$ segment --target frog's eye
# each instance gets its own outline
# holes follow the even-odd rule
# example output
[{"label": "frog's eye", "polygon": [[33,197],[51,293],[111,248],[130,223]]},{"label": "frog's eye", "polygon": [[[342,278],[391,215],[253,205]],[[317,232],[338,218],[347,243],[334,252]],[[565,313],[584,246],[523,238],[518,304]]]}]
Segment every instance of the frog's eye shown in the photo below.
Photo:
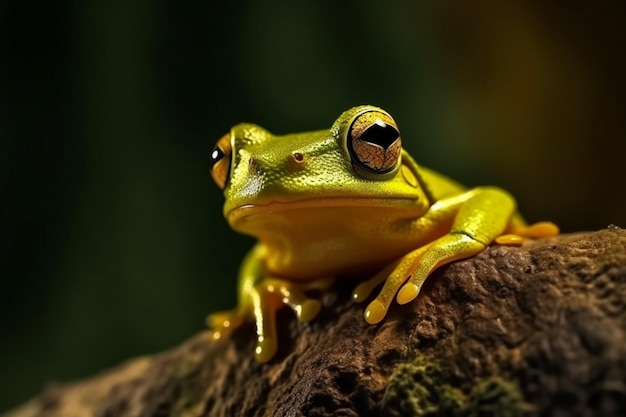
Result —
[{"label": "frog's eye", "polygon": [[232,151],[231,144],[231,136],[229,132],[219,139],[212,151],[210,157],[210,171],[213,179],[219,188],[223,190],[226,186],[230,174],[231,156]]},{"label": "frog's eye", "polygon": [[401,140],[399,131],[395,122],[389,115],[380,111],[373,110],[357,115],[350,127],[348,132],[347,143],[350,155],[354,164],[374,173],[385,173],[390,171],[397,166],[401,153]]}]

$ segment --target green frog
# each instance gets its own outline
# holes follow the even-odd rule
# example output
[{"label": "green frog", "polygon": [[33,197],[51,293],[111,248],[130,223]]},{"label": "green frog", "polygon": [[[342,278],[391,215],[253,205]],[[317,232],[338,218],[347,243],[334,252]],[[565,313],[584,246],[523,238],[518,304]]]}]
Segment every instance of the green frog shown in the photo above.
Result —
[{"label": "green frog", "polygon": [[364,320],[373,325],[383,320],[394,300],[401,305],[409,303],[417,297],[426,279],[436,268],[477,254],[493,243],[516,245],[524,239],[558,235],[558,228],[548,221],[528,226],[517,212],[515,199],[506,191],[492,186],[467,189],[455,181],[417,164],[403,148],[399,129],[391,115],[381,108],[365,105],[352,108],[342,113],[329,129],[278,136],[255,124],[238,124],[218,141],[211,155],[211,175],[225,196],[224,216],[235,231],[256,237],[259,241],[243,260],[239,276],[238,305],[234,310],[210,315],[207,320],[216,338],[249,318],[255,318],[257,334],[256,359],[261,362],[268,362],[277,352],[276,311],[284,306],[290,307],[300,321],[307,322],[315,318],[321,308],[320,301],[306,294],[311,290],[326,290],[336,279],[362,277],[374,270],[380,272],[358,284],[353,293],[354,301],[367,301],[372,292],[382,285],[364,311]]}]

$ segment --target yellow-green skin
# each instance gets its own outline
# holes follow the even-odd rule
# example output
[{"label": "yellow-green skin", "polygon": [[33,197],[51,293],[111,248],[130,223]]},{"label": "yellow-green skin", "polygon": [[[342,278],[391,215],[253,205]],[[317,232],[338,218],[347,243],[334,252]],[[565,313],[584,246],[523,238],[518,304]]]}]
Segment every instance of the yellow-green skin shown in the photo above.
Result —
[{"label": "yellow-green skin", "polygon": [[370,110],[387,114],[384,110],[370,106],[359,106],[344,112],[328,130],[277,136],[254,124],[240,124],[232,128],[230,134],[230,169],[224,191],[225,198],[224,215],[234,230],[258,238],[258,243],[244,259],[239,276],[239,300],[236,310],[210,315],[208,321],[217,339],[226,329],[238,326],[246,317],[255,317],[258,337],[256,357],[261,363],[270,360],[277,350],[275,311],[284,305],[291,307],[302,322],[314,319],[321,307],[319,301],[306,297],[305,292],[311,289],[325,289],[337,278],[362,276],[369,271],[381,270],[376,276],[358,285],[353,294],[355,301],[364,301],[377,286],[384,282],[382,289],[364,310],[365,320],[372,325],[381,322],[394,299],[403,305],[416,298],[424,282],[432,271],[439,266],[477,254],[498,238],[498,243],[515,244],[523,237],[551,236],[559,232],[552,223],[541,223],[528,227],[516,212],[516,203],[509,193],[494,187],[481,187],[468,190],[450,179],[417,165],[404,149],[393,170],[383,173],[372,173],[355,163],[347,145],[348,131],[356,117]]}]

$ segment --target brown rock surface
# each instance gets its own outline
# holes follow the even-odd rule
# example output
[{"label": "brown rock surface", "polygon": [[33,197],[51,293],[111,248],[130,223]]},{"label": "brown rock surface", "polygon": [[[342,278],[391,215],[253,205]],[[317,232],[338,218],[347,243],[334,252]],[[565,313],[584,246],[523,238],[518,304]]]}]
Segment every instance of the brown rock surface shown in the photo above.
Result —
[{"label": "brown rock surface", "polygon": [[199,334],[173,350],[154,356],[139,358],[90,379],[52,386],[39,396],[4,417],[143,416],[282,416],[492,415],[519,416],[525,415],[610,416],[626,415],[626,231],[614,226],[602,231],[527,242],[521,247],[493,246],[477,256],[439,269],[429,280],[419,299],[405,306],[395,305],[384,322],[376,326],[367,325],[362,318],[363,305],[354,305],[349,298],[354,283],[344,283],[323,295],[324,311],[310,324],[298,323],[288,311],[282,312],[281,350],[276,358],[264,366],[253,361],[254,328],[247,324],[222,341],[212,341],[208,333]]}]

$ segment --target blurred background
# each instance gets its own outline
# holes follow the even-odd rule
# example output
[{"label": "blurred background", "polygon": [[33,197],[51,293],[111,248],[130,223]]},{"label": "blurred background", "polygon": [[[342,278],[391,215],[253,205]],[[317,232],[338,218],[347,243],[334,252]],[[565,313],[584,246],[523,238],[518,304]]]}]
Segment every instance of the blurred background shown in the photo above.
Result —
[{"label": "blurred background", "polygon": [[554,220],[567,232],[601,229],[612,223],[626,228],[624,169],[626,153],[624,42],[626,38],[624,3],[604,1],[555,4],[528,1],[422,2],[280,2],[253,0],[237,1],[46,1],[36,7],[27,2],[0,2],[0,402],[2,412],[40,392],[48,383],[86,377],[137,355],[154,353],[175,346],[202,329],[205,313],[234,306],[237,265],[253,240],[231,232],[221,214],[222,196],[207,174],[208,155],[216,140],[234,124],[250,120],[278,133],[327,128],[342,111],[357,104],[378,104],[392,113],[401,128],[404,144],[418,161],[470,185],[495,184],[512,191],[529,221]]}]

